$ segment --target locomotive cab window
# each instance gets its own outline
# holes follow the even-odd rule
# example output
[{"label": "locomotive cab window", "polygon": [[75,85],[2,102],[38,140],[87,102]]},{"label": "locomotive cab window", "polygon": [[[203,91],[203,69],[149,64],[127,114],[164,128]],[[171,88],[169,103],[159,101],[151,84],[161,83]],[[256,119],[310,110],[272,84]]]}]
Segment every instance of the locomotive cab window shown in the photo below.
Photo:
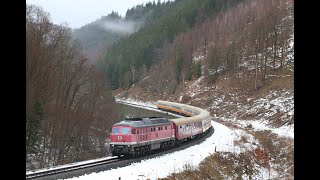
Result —
[{"label": "locomotive cab window", "polygon": [[113,134],[119,134],[120,132],[120,128],[113,128]]},{"label": "locomotive cab window", "polygon": [[130,128],[122,128],[122,134],[130,134]]},{"label": "locomotive cab window", "polygon": [[135,129],[132,129],[131,132],[131,134],[135,134]]}]

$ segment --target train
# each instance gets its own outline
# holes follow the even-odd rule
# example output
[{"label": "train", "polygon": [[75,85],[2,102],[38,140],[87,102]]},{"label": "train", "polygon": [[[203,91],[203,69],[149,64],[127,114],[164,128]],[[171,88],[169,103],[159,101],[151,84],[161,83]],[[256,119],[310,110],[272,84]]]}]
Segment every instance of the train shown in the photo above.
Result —
[{"label": "train", "polygon": [[213,128],[211,124],[211,117],[209,112],[203,109],[189,105],[173,102],[158,100],[156,104],[157,108],[168,112],[172,112],[187,116],[181,118],[169,119],[162,117],[151,117],[131,118],[127,118],[113,125],[110,135],[109,151],[112,156],[138,157],[155,150],[165,150],[173,147],[178,146],[187,141],[203,135],[208,132],[209,129]]}]

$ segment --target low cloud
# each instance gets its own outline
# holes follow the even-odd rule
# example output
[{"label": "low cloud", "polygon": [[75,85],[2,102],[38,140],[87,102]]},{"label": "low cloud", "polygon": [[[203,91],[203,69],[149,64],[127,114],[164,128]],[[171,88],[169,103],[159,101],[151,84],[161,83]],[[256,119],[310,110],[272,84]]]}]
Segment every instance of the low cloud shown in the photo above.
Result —
[{"label": "low cloud", "polygon": [[104,21],[100,24],[102,28],[108,31],[118,32],[119,33],[126,34],[130,34],[136,31],[137,31],[141,24],[141,23],[128,20],[124,20],[123,19],[119,20],[106,20]]}]

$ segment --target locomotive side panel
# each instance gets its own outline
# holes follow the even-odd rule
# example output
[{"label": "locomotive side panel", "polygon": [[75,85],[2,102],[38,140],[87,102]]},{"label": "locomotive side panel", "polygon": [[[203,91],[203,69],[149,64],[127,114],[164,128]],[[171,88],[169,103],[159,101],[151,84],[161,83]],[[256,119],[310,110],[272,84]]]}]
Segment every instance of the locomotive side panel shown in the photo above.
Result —
[{"label": "locomotive side panel", "polygon": [[171,131],[172,125],[164,125],[162,126],[158,126],[142,128],[137,128],[136,131],[137,132],[136,139],[137,143],[159,140],[163,139],[172,138],[172,129]]}]

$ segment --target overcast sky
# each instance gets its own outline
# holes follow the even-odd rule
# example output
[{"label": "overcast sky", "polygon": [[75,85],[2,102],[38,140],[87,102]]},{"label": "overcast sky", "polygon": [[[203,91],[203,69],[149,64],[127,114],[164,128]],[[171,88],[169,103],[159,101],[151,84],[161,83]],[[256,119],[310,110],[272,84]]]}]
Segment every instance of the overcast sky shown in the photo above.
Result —
[{"label": "overcast sky", "polygon": [[[102,16],[107,15],[113,11],[118,12],[123,18],[127,10],[132,7],[139,4],[145,4],[153,1],[157,2],[159,0],[26,0],[26,4],[33,4],[42,7],[46,12],[50,13],[51,21],[56,24],[68,23],[69,27],[74,28],[79,28],[82,26],[100,18]],[[163,2],[168,0],[160,0]]]}]

